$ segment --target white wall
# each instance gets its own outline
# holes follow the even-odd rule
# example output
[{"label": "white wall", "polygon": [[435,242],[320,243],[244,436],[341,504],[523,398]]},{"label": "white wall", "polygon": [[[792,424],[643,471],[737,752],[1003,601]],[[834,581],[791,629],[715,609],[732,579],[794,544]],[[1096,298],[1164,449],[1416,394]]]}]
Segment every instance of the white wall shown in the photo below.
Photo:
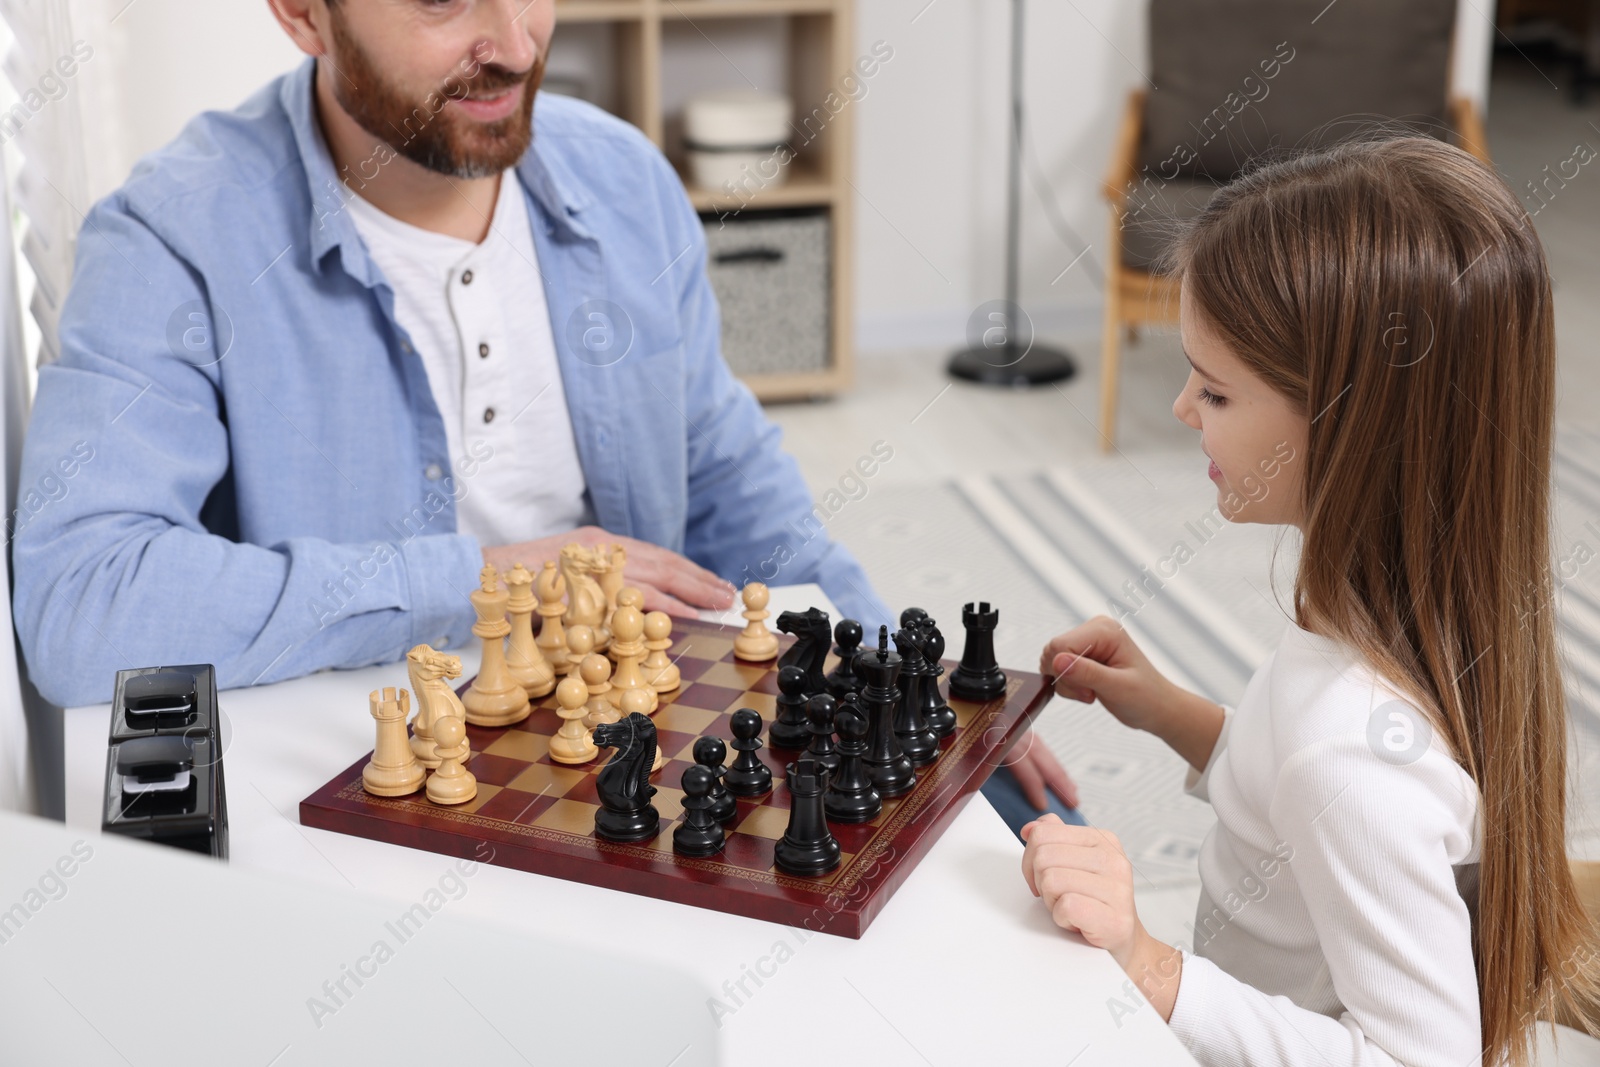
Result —
[{"label": "white wall", "polygon": [[[880,39],[894,47],[894,56],[871,82],[857,112],[857,336],[864,350],[960,344],[971,308],[1000,294],[1002,279],[1010,0],[857,0],[857,41],[862,53]],[[105,45],[117,88],[110,101],[99,187],[114,182],[138,156],[168,141],[197,110],[233,106],[301,56],[258,0],[88,0],[94,12],[79,35]],[[1144,4],[1127,0],[1031,0],[1028,9],[1027,86],[1030,130],[1040,164],[1071,227],[1098,252],[1105,239],[1107,211],[1097,192],[1126,91],[1143,81],[1146,63]],[[1099,297],[1086,258],[1051,285],[1077,253],[1057,240],[1030,185],[1024,185],[1022,299],[1042,333],[1090,336],[1098,329]],[[1457,90],[1485,102],[1492,29],[1484,4],[1459,0]]]}]

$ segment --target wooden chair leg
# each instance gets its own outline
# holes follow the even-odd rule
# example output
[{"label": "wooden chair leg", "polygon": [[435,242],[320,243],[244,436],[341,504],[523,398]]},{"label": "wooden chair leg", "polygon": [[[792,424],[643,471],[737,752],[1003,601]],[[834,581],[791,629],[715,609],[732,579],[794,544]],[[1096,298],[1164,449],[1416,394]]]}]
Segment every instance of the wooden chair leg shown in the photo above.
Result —
[{"label": "wooden chair leg", "polygon": [[1106,303],[1103,328],[1099,430],[1101,451],[1108,452],[1114,450],[1118,400],[1118,379],[1120,367],[1121,289],[1120,267],[1114,265],[1107,279]]}]

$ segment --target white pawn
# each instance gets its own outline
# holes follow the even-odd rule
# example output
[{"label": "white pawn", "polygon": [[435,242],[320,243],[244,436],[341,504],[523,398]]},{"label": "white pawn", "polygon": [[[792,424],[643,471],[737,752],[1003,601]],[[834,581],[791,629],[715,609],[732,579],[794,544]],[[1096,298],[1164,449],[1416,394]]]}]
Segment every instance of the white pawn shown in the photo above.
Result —
[{"label": "white pawn", "polygon": [[655,714],[658,704],[657,692],[646,681],[640,667],[645,651],[642,641],[644,621],[639,611],[630,605],[623,605],[618,608],[613,618],[613,634],[611,647],[617,658],[617,667],[611,678],[612,690],[610,697],[612,704],[621,711],[624,693],[640,689],[649,695],[641,712],[647,715]]},{"label": "white pawn", "polygon": [[553,760],[566,764],[584,763],[594,759],[599,752],[584,724],[589,690],[581,678],[568,676],[556,689],[556,698],[559,705],[558,714],[563,724],[549,742],[549,754]]},{"label": "white pawn", "polygon": [[580,671],[583,661],[594,651],[595,645],[594,631],[588,625],[578,624],[568,628],[566,632],[567,677],[581,677]]},{"label": "white pawn", "polygon": [[441,761],[439,768],[427,779],[426,796],[431,802],[441,805],[457,805],[471,800],[477,795],[476,777],[462,766],[461,761],[468,752],[464,722],[452,715],[442,715],[433,723],[433,731]]},{"label": "white pawn", "polygon": [[598,725],[619,721],[621,716],[617,707],[612,704],[609,697],[612,687],[610,680],[610,663],[603,654],[591,653],[582,660],[581,679],[586,685],[589,696],[588,712],[583,723],[591,730]]},{"label": "white pawn", "polygon": [[[638,610],[643,614],[644,597],[642,591],[635,587],[630,586],[620,590],[617,599],[617,607],[630,606]],[[607,650],[607,656],[615,662],[618,658],[614,647]]]},{"label": "white pawn", "polygon": [[746,610],[742,613],[748,625],[734,640],[734,653],[738,659],[754,662],[763,662],[771,659],[777,654],[779,645],[777,638],[763,623],[770,613],[765,610],[770,596],[767,586],[757,581],[744,586],[741,595]]},{"label": "white pawn", "polygon": [[671,617],[663,611],[652,611],[644,617],[645,647],[650,651],[641,666],[646,682],[659,694],[670,693],[681,686],[681,672],[668,656],[666,651],[674,644],[671,637],[672,625]]}]

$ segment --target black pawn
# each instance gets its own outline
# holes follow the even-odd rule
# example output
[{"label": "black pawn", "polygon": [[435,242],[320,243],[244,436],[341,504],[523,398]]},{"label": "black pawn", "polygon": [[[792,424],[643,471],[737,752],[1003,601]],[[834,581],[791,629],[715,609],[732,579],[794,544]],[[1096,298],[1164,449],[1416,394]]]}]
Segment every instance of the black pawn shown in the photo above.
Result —
[{"label": "black pawn", "polygon": [[902,671],[898,680],[899,696],[894,721],[894,731],[904,753],[916,767],[931,763],[939,754],[938,739],[923,720],[925,682],[932,680],[925,668],[921,634],[913,628],[902,628],[893,637],[903,663]]},{"label": "black pawn", "polygon": [[998,623],[998,611],[987,602],[968,603],[963,607],[963,624],[967,634],[961,661],[950,677],[950,696],[977,702],[987,702],[1004,695],[1007,687],[1006,677],[997,665],[994,647],[994,632]]},{"label": "black pawn", "polygon": [[711,810],[718,822],[725,823],[733,819],[737,811],[735,798],[723,783],[722,779],[725,773],[726,744],[719,738],[706,736],[696,740],[692,752],[695,763],[708,769],[713,775],[713,786],[710,792]]},{"label": "black pawn", "polygon": [[880,797],[891,798],[908,792],[917,784],[912,764],[902,750],[894,731],[894,715],[899,695],[897,683],[902,664],[900,655],[888,649],[888,632],[886,626],[880,628],[878,650],[858,655],[857,669],[866,684],[858,698],[871,726],[864,764]]},{"label": "black pawn", "polygon": [[863,762],[867,749],[868,721],[851,701],[846,701],[839,709],[835,720],[839,737],[838,749],[839,763],[823,799],[826,817],[840,823],[857,823],[869,821],[882,811],[882,801]]},{"label": "black pawn", "polygon": [[735,797],[759,797],[772,790],[772,774],[770,769],[756,754],[763,744],[759,737],[762,725],[761,717],[755,710],[744,708],[735,712],[731,718],[731,729],[734,736],[732,747],[739,753],[724,775],[725,788]]},{"label": "black pawn", "polygon": [[712,792],[717,783],[716,773],[709,768],[698,763],[684,770],[681,783],[685,797],[683,801],[684,819],[674,830],[673,843],[675,852],[692,857],[706,857],[721,851],[725,844],[725,835],[721,824],[714,814]]},{"label": "black pawn", "polygon": [[834,724],[837,704],[833,697],[826,694],[815,694],[808,701],[808,714],[810,734],[810,741],[807,754],[824,765],[830,774],[838,767],[839,759],[833,744]]},{"label": "black pawn", "polygon": [[863,636],[863,627],[857,620],[843,619],[835,626],[834,635],[837,642],[836,652],[840,663],[826,676],[828,691],[836,698],[841,698],[860,689],[862,683],[855,671],[855,662]]},{"label": "black pawn", "polygon": [[841,860],[840,846],[827,827],[824,811],[823,793],[829,776],[827,769],[809,756],[787,765],[787,779],[791,801],[790,818],[785,834],[775,847],[775,862],[780,870],[803,877],[820,875],[837,867]]},{"label": "black pawn", "polygon": [[780,668],[778,675],[779,695],[776,702],[776,720],[769,729],[769,741],[776,748],[804,749],[810,741],[810,732],[806,709],[806,673],[801,667],[792,665]]},{"label": "black pawn", "polygon": [[941,662],[945,648],[945,640],[936,623],[930,618],[921,623],[926,676],[923,683],[923,720],[938,739],[949,737],[955,730],[957,723],[956,715],[942,695],[938,680],[945,670]]}]

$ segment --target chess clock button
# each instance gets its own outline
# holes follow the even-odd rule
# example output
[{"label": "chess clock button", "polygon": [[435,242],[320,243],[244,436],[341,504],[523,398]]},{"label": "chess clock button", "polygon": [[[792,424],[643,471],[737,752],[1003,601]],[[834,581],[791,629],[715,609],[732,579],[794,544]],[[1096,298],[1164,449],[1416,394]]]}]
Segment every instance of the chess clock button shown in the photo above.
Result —
[{"label": "chess clock button", "polygon": [[495,417],[495,411],[491,406],[490,408],[486,408],[483,414],[483,420],[486,424],[492,422]]},{"label": "chess clock button", "polygon": [[473,273],[470,269],[463,272],[461,279],[462,285],[470,285],[473,279]]},{"label": "chess clock button", "polygon": [[478,353],[481,358],[487,358],[490,353],[490,346],[486,343],[480,343],[478,347]]},{"label": "chess clock button", "polygon": [[437,481],[442,477],[443,473],[442,467],[437,463],[430,463],[425,469],[424,473],[426,478],[431,481]]}]

